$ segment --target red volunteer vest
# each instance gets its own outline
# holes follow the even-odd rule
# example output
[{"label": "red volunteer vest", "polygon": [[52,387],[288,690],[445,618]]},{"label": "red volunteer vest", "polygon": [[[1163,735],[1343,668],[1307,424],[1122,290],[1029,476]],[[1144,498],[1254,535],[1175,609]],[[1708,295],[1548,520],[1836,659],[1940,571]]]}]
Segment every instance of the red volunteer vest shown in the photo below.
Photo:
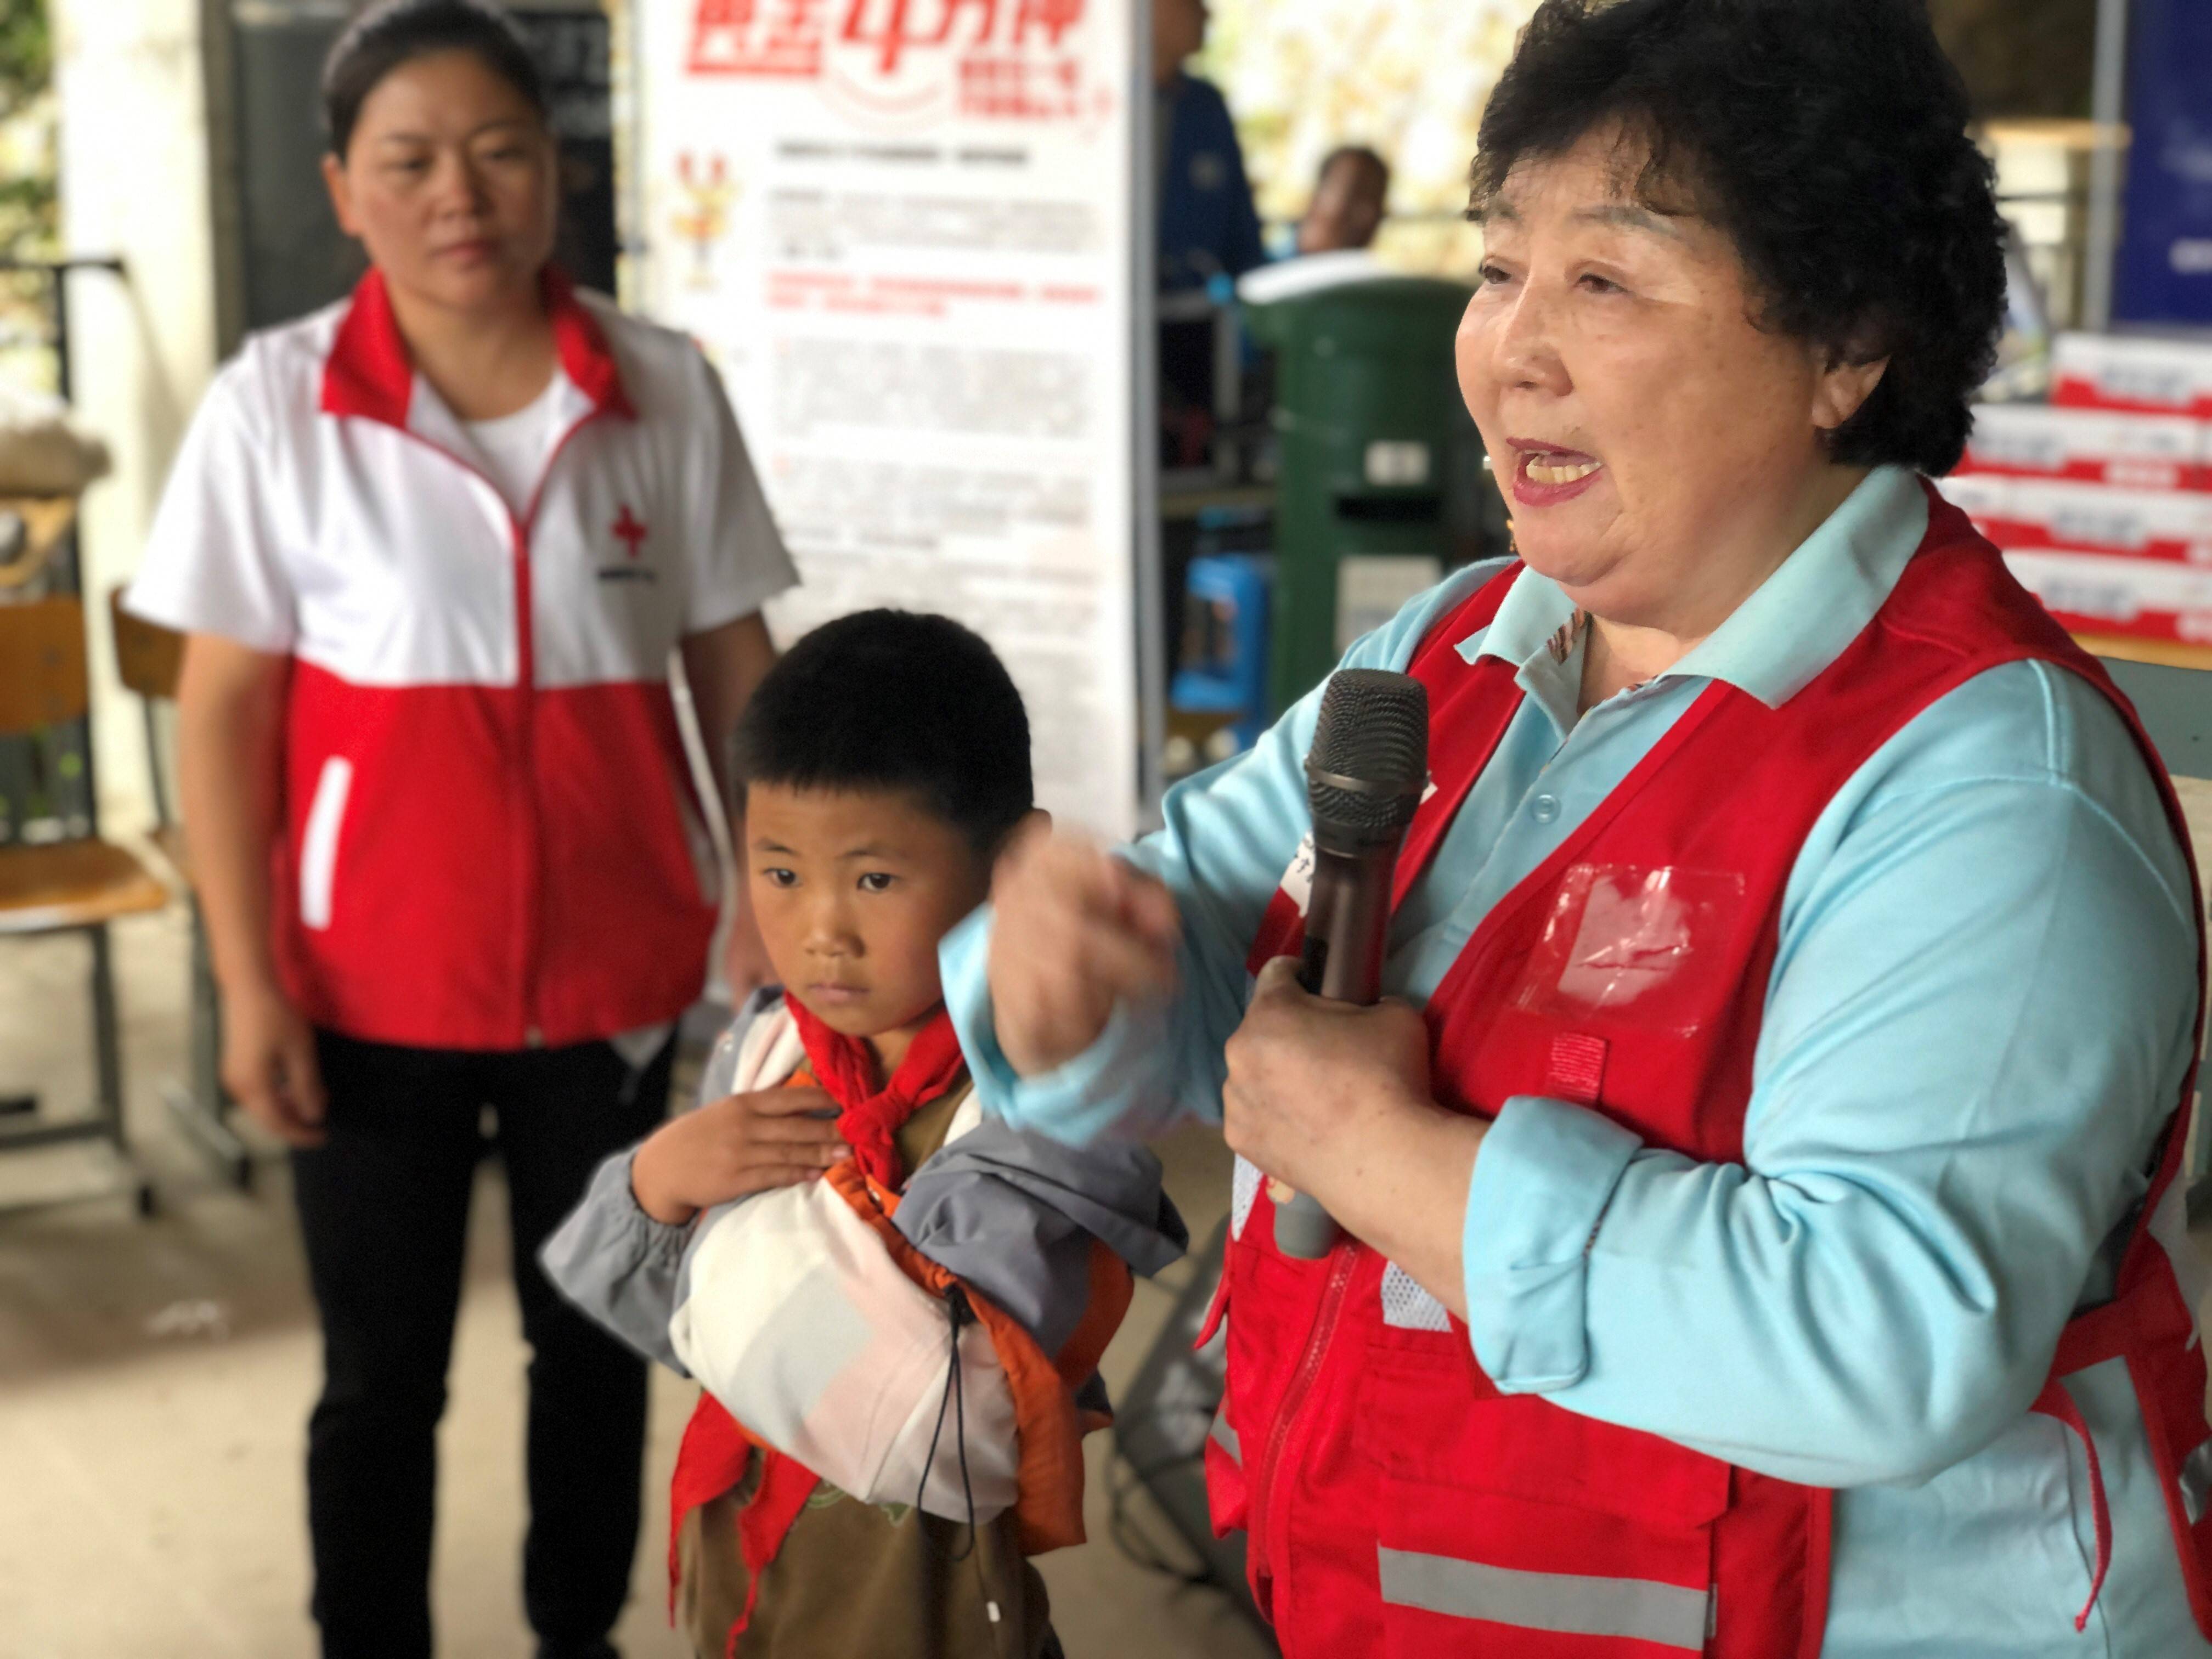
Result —
[{"label": "red volunteer vest", "polygon": [[[1216,1528],[1248,1528],[1251,1583],[1290,1656],[1510,1659],[1813,1659],[1826,1626],[1831,1494],[1735,1467],[1662,1438],[1577,1415],[1538,1395],[1502,1395],[1474,1359],[1466,1325],[1410,1330],[1385,1319],[1382,1258],[1350,1239],[1319,1263],[1279,1255],[1265,1186],[1227,1255],[1228,1400],[1206,1456]],[[1929,532],[1887,604],[1833,665],[1778,710],[1716,682],[1586,821],[1485,919],[1427,1005],[1436,1093],[1445,1106],[1487,1118],[1518,1093],[1585,1103],[1656,1146],[1706,1161],[1736,1162],[1785,884],[1810,828],[1847,779],[1913,716],[1974,675],[2008,661],[2039,658],[2079,674],[2112,700],[2142,744],[2185,850],[2191,845],[2164,772],[2126,701],[2014,580],[1965,516],[1932,495]],[[2111,1302],[2069,1325],[2039,1408],[2083,1430],[2058,1376],[2124,1354],[2166,1487],[2173,1532],[2197,1624],[2212,1636],[2212,1515],[2191,1521],[2179,1470],[2208,1440],[2204,1363],[2175,1273],[2148,1224],[2177,1175],[2191,1089],[2185,1083]],[[1493,658],[1466,663],[1452,646],[1492,619],[1516,573],[1504,573],[1433,629],[1410,666],[1431,696],[1432,782],[1397,869],[1399,900],[1419,877],[1519,706],[1514,668]],[[1251,965],[1299,949],[1302,901],[1279,891],[1261,929]],[[2100,1578],[2110,1530],[2097,1484]]]}]

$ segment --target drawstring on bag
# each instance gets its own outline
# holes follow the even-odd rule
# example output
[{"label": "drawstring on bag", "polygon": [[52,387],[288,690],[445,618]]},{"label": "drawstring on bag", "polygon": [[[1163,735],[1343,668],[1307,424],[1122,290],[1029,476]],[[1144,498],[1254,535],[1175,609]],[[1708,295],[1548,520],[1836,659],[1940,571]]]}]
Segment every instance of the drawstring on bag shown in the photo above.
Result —
[{"label": "drawstring on bag", "polygon": [[917,1490],[915,1508],[918,1516],[924,1513],[922,1500],[935,1460],[949,1398],[955,1417],[956,1439],[968,1534],[966,1543],[951,1558],[954,1562],[974,1558],[979,1594],[983,1597],[989,1621],[995,1626],[1003,1619],[999,1603],[988,1595],[977,1549],[978,1530],[965,1446],[964,1382],[959,1352],[960,1332],[977,1320],[963,1287],[957,1282],[948,1285],[945,1293],[950,1334],[947,1379]]}]

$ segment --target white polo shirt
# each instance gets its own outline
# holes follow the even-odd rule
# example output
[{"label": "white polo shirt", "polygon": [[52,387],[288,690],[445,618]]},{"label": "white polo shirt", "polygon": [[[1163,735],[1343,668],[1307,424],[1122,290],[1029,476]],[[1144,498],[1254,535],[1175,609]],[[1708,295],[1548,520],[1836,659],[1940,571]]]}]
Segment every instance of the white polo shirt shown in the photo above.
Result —
[{"label": "white polo shirt", "polygon": [[152,621],[291,656],[274,943],[288,988],[310,1020],[367,1040],[492,1050],[591,1040],[675,1017],[698,994],[719,893],[714,860],[682,749],[668,679],[678,641],[750,614],[796,579],[719,380],[693,343],[548,275],[547,296],[559,350],[550,455],[526,501],[512,505],[461,423],[411,367],[380,277],[372,271],[349,301],[251,340],[211,386],[178,457],[127,606]]}]

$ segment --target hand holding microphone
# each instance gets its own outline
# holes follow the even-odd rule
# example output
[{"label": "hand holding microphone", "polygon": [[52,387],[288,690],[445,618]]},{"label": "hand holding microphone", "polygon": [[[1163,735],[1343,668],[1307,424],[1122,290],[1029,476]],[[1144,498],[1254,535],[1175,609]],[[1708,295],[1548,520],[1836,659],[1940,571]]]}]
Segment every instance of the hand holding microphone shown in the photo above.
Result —
[{"label": "hand holding microphone", "polygon": [[[1325,690],[1306,770],[1314,828],[1314,865],[1299,979],[1307,992],[1363,1008],[1379,1001],[1396,861],[1427,783],[1428,698],[1421,683],[1404,674],[1377,670],[1344,670],[1333,676]],[[1340,1235],[1335,1223],[1313,1198],[1272,1182],[1277,1249],[1297,1259],[1316,1260],[1329,1253]]]}]

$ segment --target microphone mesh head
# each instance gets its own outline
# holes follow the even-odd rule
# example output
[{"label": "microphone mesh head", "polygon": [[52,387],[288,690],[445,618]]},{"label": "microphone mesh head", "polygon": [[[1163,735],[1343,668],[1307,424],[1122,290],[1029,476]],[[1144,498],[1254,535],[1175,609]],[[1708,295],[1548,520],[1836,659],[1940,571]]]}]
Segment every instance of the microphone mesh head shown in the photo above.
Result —
[{"label": "microphone mesh head", "polygon": [[1351,669],[1334,673],[1325,690],[1312,746],[1306,763],[1310,808],[1317,830],[1362,836],[1395,836],[1408,825],[1427,783],[1428,707],[1425,686],[1408,675],[1388,671]]}]

